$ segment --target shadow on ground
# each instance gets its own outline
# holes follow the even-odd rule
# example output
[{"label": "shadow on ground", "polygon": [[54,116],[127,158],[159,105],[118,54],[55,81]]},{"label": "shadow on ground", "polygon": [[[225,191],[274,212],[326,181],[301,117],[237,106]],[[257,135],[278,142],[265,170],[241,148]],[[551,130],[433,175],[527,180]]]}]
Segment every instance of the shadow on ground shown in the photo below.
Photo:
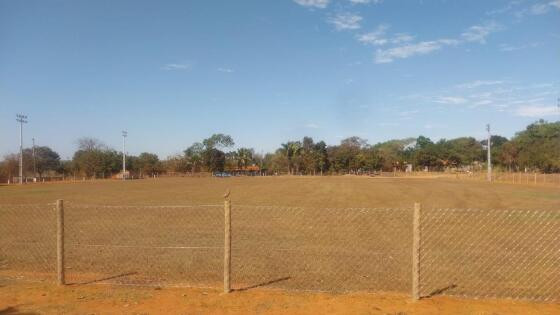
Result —
[{"label": "shadow on ground", "polygon": [[234,291],[235,293],[235,291],[239,292],[262,287],[273,284],[291,279],[291,277],[283,277],[281,278],[280,278],[272,280],[254,285],[246,287],[235,289],[231,290]]}]

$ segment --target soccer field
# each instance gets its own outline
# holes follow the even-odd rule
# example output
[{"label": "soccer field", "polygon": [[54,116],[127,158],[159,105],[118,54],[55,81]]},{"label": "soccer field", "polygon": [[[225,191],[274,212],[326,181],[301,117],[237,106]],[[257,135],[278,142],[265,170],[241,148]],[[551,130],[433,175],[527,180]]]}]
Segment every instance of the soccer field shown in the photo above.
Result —
[{"label": "soccer field", "polygon": [[129,181],[125,182],[114,180],[43,184],[18,186],[0,186],[0,204],[50,203],[58,199],[77,203],[103,205],[188,205],[221,203],[224,192],[231,188],[231,202],[239,204],[311,207],[412,207],[414,202],[420,202],[426,207],[495,209],[522,208],[557,209],[560,205],[560,192],[557,187],[526,185],[494,184],[476,181],[463,181],[451,179],[409,178],[381,178],[345,176],[306,177],[300,176],[274,177],[190,178],[164,178]]},{"label": "soccer field", "polygon": [[2,239],[3,275],[28,279],[54,280],[56,268],[56,221],[52,204],[57,198],[65,201],[66,272],[69,283],[105,282],[127,284],[220,287],[223,273],[223,193],[230,188],[232,207],[232,284],[235,290],[263,286],[287,289],[322,291],[410,292],[412,261],[412,209],[415,202],[420,203],[426,216],[422,232],[432,237],[422,243],[421,293],[426,296],[443,289],[445,293],[470,296],[516,297],[542,299],[559,298],[560,294],[556,285],[560,275],[551,263],[559,262],[556,242],[559,223],[560,195],[555,188],[429,178],[314,177],[288,177],[200,178],[165,178],[130,181],[100,181],[0,187],[0,217],[7,233]]}]

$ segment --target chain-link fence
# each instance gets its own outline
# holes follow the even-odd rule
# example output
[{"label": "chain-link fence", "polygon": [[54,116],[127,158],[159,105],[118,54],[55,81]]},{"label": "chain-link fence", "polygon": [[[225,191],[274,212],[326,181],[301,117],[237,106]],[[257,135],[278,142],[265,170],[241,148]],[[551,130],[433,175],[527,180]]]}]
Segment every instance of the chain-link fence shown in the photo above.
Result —
[{"label": "chain-link fence", "polygon": [[[541,300],[560,300],[560,211],[417,209],[419,219],[413,224],[413,209],[339,208],[313,208],[237,205],[233,203],[231,211],[231,281],[234,291],[264,286],[291,290],[391,292],[411,293],[416,285],[421,297],[443,294],[477,297],[517,298]],[[67,284],[105,283],[168,286],[221,287],[224,276],[224,205],[156,206],[101,206],[64,203],[64,270]],[[0,276],[20,279],[55,281],[57,277],[57,216],[54,204],[36,205],[0,206],[0,223],[2,227],[0,242]],[[419,246],[412,246],[415,235]]]},{"label": "chain-link fence", "polygon": [[434,209],[422,211],[420,218],[420,295],[428,296],[440,293],[470,297],[527,299],[548,301],[560,299],[560,212],[539,210],[483,210]]}]

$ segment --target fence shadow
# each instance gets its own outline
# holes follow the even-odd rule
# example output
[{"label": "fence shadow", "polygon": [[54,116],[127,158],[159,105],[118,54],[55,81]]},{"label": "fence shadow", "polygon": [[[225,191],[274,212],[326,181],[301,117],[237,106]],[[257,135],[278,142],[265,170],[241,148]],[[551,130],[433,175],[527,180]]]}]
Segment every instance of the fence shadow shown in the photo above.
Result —
[{"label": "fence shadow", "polygon": [[252,289],[266,286],[272,284],[284,281],[291,279],[291,277],[287,276],[289,277],[285,277],[272,280],[254,285],[246,287],[235,289],[231,290],[235,292],[239,292],[246,291]]},{"label": "fence shadow", "polygon": [[68,283],[67,285],[84,285],[96,283],[104,281],[111,280],[115,279],[129,276],[138,274],[138,272],[127,272],[129,273],[124,273],[107,277],[87,281],[79,282]]},{"label": "fence shadow", "polygon": [[421,298],[419,299],[424,299],[431,298],[431,297],[444,294],[445,292],[455,288],[458,286],[456,284],[452,284],[448,286],[443,288],[438,289],[433,291],[427,295],[419,297]]},{"label": "fence shadow", "polygon": [[23,315],[36,315],[40,313],[32,312],[23,312],[17,309],[19,308],[15,307],[12,307],[11,306],[1,309],[0,310],[0,315],[16,315],[14,314]]}]

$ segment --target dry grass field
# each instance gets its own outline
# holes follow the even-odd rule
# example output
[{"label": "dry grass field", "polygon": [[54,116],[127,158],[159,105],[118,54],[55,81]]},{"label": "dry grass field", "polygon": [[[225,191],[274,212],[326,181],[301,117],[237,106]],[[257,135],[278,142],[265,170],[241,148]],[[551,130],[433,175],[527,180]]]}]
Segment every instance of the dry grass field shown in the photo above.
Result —
[{"label": "dry grass field", "polygon": [[122,182],[117,180],[43,184],[19,186],[0,186],[0,204],[23,204],[53,202],[57,199],[78,203],[112,205],[158,205],[213,204],[221,203],[223,194],[229,188],[232,192],[232,201],[237,204],[311,207],[366,207],[370,208],[387,207],[395,208],[412,207],[413,202],[421,202],[425,207],[462,208],[536,208],[557,209],[560,205],[560,194],[557,187],[525,185],[493,184],[476,181],[463,181],[451,179],[409,178],[378,178],[349,176],[331,177],[286,177],[187,178],[163,178]]},{"label": "dry grass field", "polygon": [[[232,244],[232,282],[235,289],[242,291],[263,287],[319,291],[409,292],[411,284],[411,227],[413,202],[420,202],[424,208],[526,209],[552,211],[560,209],[560,193],[556,187],[498,184],[450,179],[343,177],[293,177],[220,178],[166,178],[130,181],[99,181],[16,186],[0,186],[0,217],[7,232],[2,239],[0,273],[8,278],[54,280],[56,223],[51,206],[44,205],[59,199],[65,199],[66,245],[66,259],[68,282],[75,284],[94,283],[111,283],[164,286],[169,285],[211,287],[221,287],[223,257],[223,193],[231,188],[233,237]],[[493,274],[467,275],[466,279],[452,279],[467,288]],[[493,253],[499,243],[488,243],[486,249],[494,264],[501,261]],[[493,289],[511,290],[512,283],[505,280]],[[455,268],[452,259],[442,261],[444,271]],[[450,249],[446,255],[454,258],[454,244],[442,244]],[[518,269],[501,268],[504,274],[520,273]],[[551,270],[545,268],[532,271],[536,277]],[[509,229],[504,237],[514,236],[517,230]],[[430,294],[434,286],[423,293]],[[559,277],[557,270],[552,276]]]}]

